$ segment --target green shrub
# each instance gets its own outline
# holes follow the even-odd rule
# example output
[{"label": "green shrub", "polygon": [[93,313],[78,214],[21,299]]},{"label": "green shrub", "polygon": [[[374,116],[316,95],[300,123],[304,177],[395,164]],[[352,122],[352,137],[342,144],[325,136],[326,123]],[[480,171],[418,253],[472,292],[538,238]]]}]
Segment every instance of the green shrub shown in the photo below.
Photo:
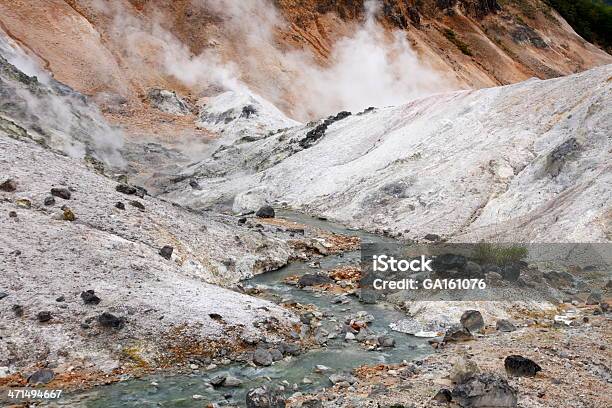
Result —
[{"label": "green shrub", "polygon": [[458,38],[455,32],[451,29],[446,28],[443,32],[446,38],[450,41],[464,54],[468,56],[473,56],[473,55],[469,48],[467,44],[466,44]]},{"label": "green shrub", "polygon": [[560,15],[573,27],[576,32],[589,42],[593,42],[603,47],[609,52],[612,50],[612,6],[609,0],[605,2],[601,0],[545,0],[549,5],[559,12]]},{"label": "green shrub", "polygon": [[528,249],[524,246],[514,245],[509,246],[501,244],[481,243],[475,247],[472,257],[480,263],[489,263],[497,265],[503,265],[519,261],[527,257],[528,253]]}]

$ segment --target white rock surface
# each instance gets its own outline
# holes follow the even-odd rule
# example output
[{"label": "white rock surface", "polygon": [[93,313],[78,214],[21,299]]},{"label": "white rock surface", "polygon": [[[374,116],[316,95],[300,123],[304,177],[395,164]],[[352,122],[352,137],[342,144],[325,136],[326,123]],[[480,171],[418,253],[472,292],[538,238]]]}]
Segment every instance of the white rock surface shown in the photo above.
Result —
[{"label": "white rock surface", "polygon": [[610,216],[612,197],[612,82],[612,64],[568,77],[544,81],[532,80],[510,86],[437,95],[401,106],[384,108],[340,120],[330,125],[323,136],[305,150],[298,144],[315,125],[290,129],[250,143],[237,143],[217,153],[194,170],[203,188],[197,195],[185,194],[184,184],[168,194],[171,198],[197,207],[223,201],[256,187],[274,192],[271,199],[287,202],[290,206],[370,230],[387,228],[392,232],[416,239],[432,232],[453,240],[546,241],[608,241],[612,235]]}]

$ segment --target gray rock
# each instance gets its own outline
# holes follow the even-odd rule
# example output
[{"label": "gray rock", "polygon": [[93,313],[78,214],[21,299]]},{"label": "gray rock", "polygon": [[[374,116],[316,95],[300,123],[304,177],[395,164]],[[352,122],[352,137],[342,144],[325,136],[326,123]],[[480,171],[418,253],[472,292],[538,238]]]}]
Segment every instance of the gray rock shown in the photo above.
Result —
[{"label": "gray rock", "polygon": [[0,300],[1,300],[9,296],[8,294],[4,292],[0,292]]},{"label": "gray rock", "polygon": [[496,330],[504,332],[512,332],[516,330],[517,330],[514,324],[508,320],[504,319],[501,319],[496,322]]},{"label": "gray rock", "polygon": [[37,318],[39,322],[46,322],[50,321],[53,317],[50,311],[42,311],[37,314]]},{"label": "gray rock", "polygon": [[253,362],[258,365],[263,366],[269,366],[273,363],[273,358],[270,352],[269,351],[262,348],[258,348],[253,354]]},{"label": "gray rock", "polygon": [[306,274],[302,276],[298,281],[297,286],[301,288],[311,286],[321,285],[333,283],[334,281],[326,275],[316,274]]},{"label": "gray rock", "polygon": [[55,198],[52,196],[46,196],[44,200],[44,205],[47,206],[51,206],[55,204],[56,202]]},{"label": "gray rock", "polygon": [[392,348],[390,347],[395,347],[395,339],[392,337],[388,335],[384,335],[379,337],[378,338],[378,344],[382,347],[387,347]]},{"label": "gray rock", "polygon": [[472,261],[468,261],[464,266],[463,269],[464,275],[469,279],[481,278],[483,276],[482,269],[480,265]]},{"label": "gray rock", "polygon": [[516,263],[510,263],[512,264],[505,265],[502,270],[502,276],[504,280],[510,281],[512,282],[517,281],[520,275],[520,264]]},{"label": "gray rock", "polygon": [[473,337],[470,331],[459,325],[456,325],[449,328],[446,332],[443,341],[446,342],[459,342],[473,340]]},{"label": "gray rock", "polygon": [[217,387],[220,386],[226,381],[227,377],[226,375],[216,375],[209,380],[209,385],[210,383],[213,387]]},{"label": "gray rock", "polygon": [[345,382],[352,385],[356,383],[357,379],[353,376],[349,374],[343,374],[339,373],[337,374],[333,374],[328,377],[331,383],[335,385],[336,384],[343,383]]},{"label": "gray rock", "polygon": [[53,371],[49,369],[41,369],[31,374],[27,379],[28,384],[46,384],[50,382],[54,379],[55,375]]},{"label": "gray rock", "polygon": [[152,88],[147,93],[147,99],[152,106],[164,112],[175,115],[182,116],[188,114],[191,110],[187,102],[175,93],[177,92],[156,88]]},{"label": "gray rock", "polygon": [[542,370],[540,366],[532,360],[519,355],[511,355],[506,357],[504,361],[504,366],[506,371],[510,376],[521,377],[532,377],[536,376],[538,372]]},{"label": "gray rock", "polygon": [[52,188],[50,191],[51,195],[57,197],[67,200],[71,199],[71,193],[69,189],[65,188]]},{"label": "gray rock", "polygon": [[278,391],[266,386],[250,389],[246,395],[246,408],[285,408],[286,404],[283,396]]},{"label": "gray rock", "polygon": [[489,373],[480,374],[471,378],[465,382],[456,386],[451,393],[452,399],[462,407],[467,408],[513,408],[517,406],[517,393],[515,389],[509,385],[506,379],[496,374]]},{"label": "gray rock", "polygon": [[484,321],[482,315],[479,311],[475,310],[466,310],[462,315],[460,319],[461,325],[471,333],[482,330],[484,327]]},{"label": "gray rock", "polygon": [[96,305],[100,303],[101,299],[96,295],[95,294],[94,290],[88,290],[83,292],[82,292],[80,296],[82,300],[83,300],[85,304],[92,304]]},{"label": "gray rock", "polygon": [[225,380],[222,384],[223,387],[233,387],[231,388],[239,387],[242,385],[243,381],[237,378],[230,375],[228,375],[225,379]]},{"label": "gray rock", "polygon": [[269,350],[270,354],[272,357],[272,359],[274,362],[279,361],[283,359],[283,355],[281,351],[279,349],[275,348],[270,348]]}]

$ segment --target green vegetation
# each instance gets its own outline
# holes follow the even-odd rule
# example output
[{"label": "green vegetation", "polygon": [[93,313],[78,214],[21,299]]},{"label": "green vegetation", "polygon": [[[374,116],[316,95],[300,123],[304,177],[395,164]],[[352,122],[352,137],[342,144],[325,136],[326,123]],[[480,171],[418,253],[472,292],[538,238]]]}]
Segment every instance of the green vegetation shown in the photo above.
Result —
[{"label": "green vegetation", "polygon": [[466,44],[458,38],[455,32],[451,29],[445,29],[443,33],[444,33],[445,37],[450,41],[464,54],[468,56],[473,56],[473,55],[469,48],[467,44]]},{"label": "green vegetation", "polygon": [[545,0],[548,4],[559,12],[575,30],[579,34],[586,40],[597,44],[605,48],[609,53],[612,49],[612,6],[609,1],[595,0]]},{"label": "green vegetation", "polygon": [[515,245],[511,246],[507,246],[500,244],[499,245],[487,243],[481,243],[476,246],[472,255],[472,257],[480,263],[489,263],[497,265],[503,265],[519,261],[525,258],[528,254],[528,250],[526,247]]}]

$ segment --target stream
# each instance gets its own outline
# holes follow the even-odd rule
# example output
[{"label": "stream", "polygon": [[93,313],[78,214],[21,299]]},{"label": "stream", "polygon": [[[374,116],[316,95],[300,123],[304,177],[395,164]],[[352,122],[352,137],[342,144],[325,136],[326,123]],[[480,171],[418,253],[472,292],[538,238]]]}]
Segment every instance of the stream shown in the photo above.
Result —
[{"label": "stream", "polygon": [[[234,363],[209,371],[176,376],[152,375],[139,379],[132,379],[110,385],[97,387],[85,393],[70,395],[56,403],[61,406],[82,406],[92,408],[137,407],[203,407],[205,402],[213,402],[221,406],[245,407],[245,396],[248,390],[259,385],[270,384],[284,385],[286,398],[297,392],[306,392],[331,386],[328,376],[334,373],[349,373],[352,369],[365,364],[395,363],[421,358],[432,351],[425,339],[391,331],[387,325],[406,316],[386,303],[368,304],[360,303],[355,296],[347,296],[344,303],[336,304],[331,301],[337,295],[300,289],[282,282],[284,278],[291,275],[300,275],[317,271],[304,262],[294,262],[278,270],[263,274],[244,282],[245,286],[256,286],[266,289],[273,297],[285,300],[290,299],[303,304],[312,304],[327,317],[322,320],[324,328],[342,324],[347,317],[363,311],[375,318],[368,326],[372,332],[391,335],[395,340],[395,348],[367,351],[363,344],[356,341],[345,342],[342,335],[328,341],[328,346],[306,352],[298,356],[279,361],[268,367],[252,367],[246,364]],[[340,225],[301,214],[282,210],[277,212],[278,217],[317,227],[336,233],[358,236],[365,242],[392,242],[391,239],[349,229]],[[354,251],[320,258],[321,270],[326,270],[342,265],[357,265],[360,259],[360,251]],[[211,387],[208,380],[220,374],[228,374],[243,381],[239,388]],[[325,365],[331,370],[322,374],[314,372],[315,365]],[[195,394],[203,396],[201,400],[192,399]],[[310,379],[309,385],[303,382],[304,378]]]}]

